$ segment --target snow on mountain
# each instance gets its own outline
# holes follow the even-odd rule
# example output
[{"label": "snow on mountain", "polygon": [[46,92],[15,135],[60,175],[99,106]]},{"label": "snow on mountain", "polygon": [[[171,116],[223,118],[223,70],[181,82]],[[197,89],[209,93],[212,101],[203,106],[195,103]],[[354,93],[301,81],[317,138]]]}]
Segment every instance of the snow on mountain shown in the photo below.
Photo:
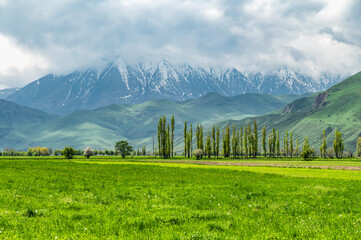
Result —
[{"label": "snow on mountain", "polygon": [[62,76],[50,74],[31,83],[10,95],[7,99],[19,104],[43,110],[50,113],[65,114],[81,109],[94,109],[116,103],[138,103],[158,99],[169,99],[175,101],[182,101],[198,97],[213,92],[228,96],[232,96],[247,93],[259,93],[279,95],[288,94],[302,94],[308,92],[315,92],[323,90],[340,81],[340,76],[335,77],[325,74],[317,79],[286,69],[281,69],[277,72],[272,74],[252,73],[243,73],[234,68],[207,68],[186,64],[176,65],[165,60],[150,63],[142,61],[135,64],[126,64],[122,59],[112,62],[108,62],[106,67],[100,71],[94,70],[89,70],[82,72],[75,72]]}]

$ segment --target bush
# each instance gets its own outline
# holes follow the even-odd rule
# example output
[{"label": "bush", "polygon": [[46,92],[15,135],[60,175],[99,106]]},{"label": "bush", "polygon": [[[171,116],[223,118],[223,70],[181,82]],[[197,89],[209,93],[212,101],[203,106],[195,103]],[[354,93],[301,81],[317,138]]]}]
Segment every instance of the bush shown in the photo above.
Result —
[{"label": "bush", "polygon": [[62,152],[63,156],[68,159],[72,159],[75,154],[76,154],[76,150],[75,150],[71,147],[65,147],[63,151]]},{"label": "bush", "polygon": [[94,155],[94,154],[93,150],[89,147],[88,147],[84,150],[84,154],[83,154],[86,158],[90,158],[89,157]]},{"label": "bush", "polygon": [[198,159],[202,158],[203,154],[203,150],[201,149],[197,149],[193,151],[193,155]]},{"label": "bush", "polygon": [[315,151],[313,149],[309,148],[305,148],[301,153],[301,157],[306,161],[308,161],[312,160],[315,156]]}]

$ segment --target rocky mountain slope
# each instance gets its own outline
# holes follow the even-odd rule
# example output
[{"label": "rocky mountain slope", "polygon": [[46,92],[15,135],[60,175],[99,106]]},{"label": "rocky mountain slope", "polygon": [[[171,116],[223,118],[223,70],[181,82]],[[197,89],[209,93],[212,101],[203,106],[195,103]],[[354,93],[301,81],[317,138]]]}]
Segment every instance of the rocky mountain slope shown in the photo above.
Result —
[{"label": "rocky mountain slope", "polygon": [[109,62],[103,70],[89,70],[82,72],[75,72],[62,76],[50,74],[31,83],[7,97],[7,99],[19,104],[43,110],[50,113],[65,114],[82,109],[93,109],[119,103],[142,103],[150,100],[165,99],[176,101],[182,101],[199,97],[212,92],[227,96],[233,96],[248,93],[257,93],[278,95],[291,94],[300,94],[321,91],[326,89],[340,80],[339,76],[333,77],[326,74],[317,79],[286,69],[282,69],[273,74],[249,73],[243,73],[234,68],[217,68],[194,66],[186,64],[172,64],[165,60],[153,63],[140,62],[136,64],[126,64],[121,61]]}]

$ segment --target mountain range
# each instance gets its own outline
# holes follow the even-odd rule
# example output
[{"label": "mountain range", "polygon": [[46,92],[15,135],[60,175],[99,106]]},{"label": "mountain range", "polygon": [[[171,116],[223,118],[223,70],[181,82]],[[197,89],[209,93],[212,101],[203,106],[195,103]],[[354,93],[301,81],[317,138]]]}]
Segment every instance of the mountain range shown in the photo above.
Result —
[{"label": "mountain range", "polygon": [[154,100],[139,104],[115,104],[94,110],[79,110],[65,116],[53,115],[31,108],[21,106],[5,100],[0,100],[0,146],[26,150],[27,148],[37,146],[45,146],[55,148],[63,148],[68,145],[78,149],[83,149],[89,146],[96,149],[113,148],[116,141],[127,140],[136,148],[146,145],[148,150],[152,149],[153,136],[157,137],[157,124],[160,117],[165,115],[169,121],[171,116],[175,115],[175,134],[176,150],[182,150],[184,120],[195,127],[198,121],[203,124],[205,131],[210,128],[212,124],[229,119],[239,120],[243,118],[262,114],[282,108],[292,101],[302,97],[298,95],[289,95],[279,96],[260,94],[247,94],[230,97],[226,97],[215,93],[211,93],[198,98],[182,102],[175,102],[168,100]]},{"label": "mountain range", "polygon": [[285,130],[292,131],[294,135],[294,139],[299,138],[300,142],[303,142],[304,137],[309,137],[310,143],[318,151],[322,138],[323,130],[325,130],[327,137],[328,148],[332,148],[333,141],[336,130],[340,131],[343,135],[345,146],[345,150],[350,149],[354,151],[356,147],[356,139],[361,136],[361,72],[350,77],[321,93],[295,100],[283,108],[261,116],[243,119],[239,121],[226,121],[220,124],[220,126],[233,125],[243,125],[256,119],[259,126],[266,126],[269,133],[273,127],[279,129],[281,137],[285,136]]},{"label": "mountain range", "polygon": [[314,78],[285,68],[269,74],[255,73],[245,73],[231,67],[222,68],[194,66],[187,64],[173,64],[168,61],[164,60],[158,62],[148,63],[141,61],[135,64],[127,64],[119,60],[108,62],[102,70],[89,69],[85,71],[78,71],[65,75],[58,75],[50,74],[31,83],[9,95],[6,99],[21,105],[39,109],[49,113],[64,115],[78,110],[85,109],[91,110],[115,104],[124,103],[134,104],[153,100],[166,99],[179,102],[200,97],[208,93],[216,93],[226,96],[234,96],[247,93],[255,93],[279,95],[303,94],[309,92],[323,91],[341,80],[341,76],[332,76],[325,73],[318,78]]}]

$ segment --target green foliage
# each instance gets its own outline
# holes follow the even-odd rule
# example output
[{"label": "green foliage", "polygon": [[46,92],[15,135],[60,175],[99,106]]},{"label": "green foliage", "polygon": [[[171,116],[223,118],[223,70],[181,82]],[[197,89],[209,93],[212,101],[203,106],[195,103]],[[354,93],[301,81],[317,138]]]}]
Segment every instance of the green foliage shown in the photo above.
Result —
[{"label": "green foliage", "polygon": [[208,158],[210,158],[212,153],[212,149],[211,138],[210,134],[207,134],[206,138],[205,151],[205,156],[206,154]]},{"label": "green foliage", "polygon": [[357,140],[356,146],[357,144],[356,148],[357,150],[356,151],[356,155],[359,157],[361,157],[361,138],[360,136]]},{"label": "green foliage", "polygon": [[122,141],[117,142],[115,146],[115,148],[116,154],[120,154],[124,159],[126,157],[124,156],[131,154],[133,151],[133,147],[129,145],[127,141],[122,140]]},{"label": "green foliage", "polygon": [[28,156],[49,156],[50,154],[48,148],[44,147],[32,147],[34,148],[29,148],[26,154]]},{"label": "green foliage", "polygon": [[62,149],[62,154],[65,158],[70,159],[72,159],[75,154],[76,154],[76,150],[71,147],[67,147],[67,145],[64,149],[63,151]]},{"label": "green foliage", "polygon": [[225,157],[229,157],[230,155],[231,148],[230,143],[230,129],[228,125],[225,130],[222,135],[223,135],[222,144],[223,142],[223,156]]},{"label": "green foliage", "polygon": [[337,130],[336,129],[335,136],[333,143],[333,147],[335,154],[337,158],[342,158],[344,149],[344,142],[342,138],[342,133]]},{"label": "green foliage", "polygon": [[267,153],[267,146],[266,139],[267,135],[266,130],[266,126],[264,126],[262,130],[262,145],[264,157],[266,157]]},{"label": "green foliage", "polygon": [[304,142],[303,149],[302,153],[301,151],[301,156],[303,159],[307,161],[311,160],[315,157],[315,153],[313,149],[309,147],[309,141],[308,137],[307,137]]}]

